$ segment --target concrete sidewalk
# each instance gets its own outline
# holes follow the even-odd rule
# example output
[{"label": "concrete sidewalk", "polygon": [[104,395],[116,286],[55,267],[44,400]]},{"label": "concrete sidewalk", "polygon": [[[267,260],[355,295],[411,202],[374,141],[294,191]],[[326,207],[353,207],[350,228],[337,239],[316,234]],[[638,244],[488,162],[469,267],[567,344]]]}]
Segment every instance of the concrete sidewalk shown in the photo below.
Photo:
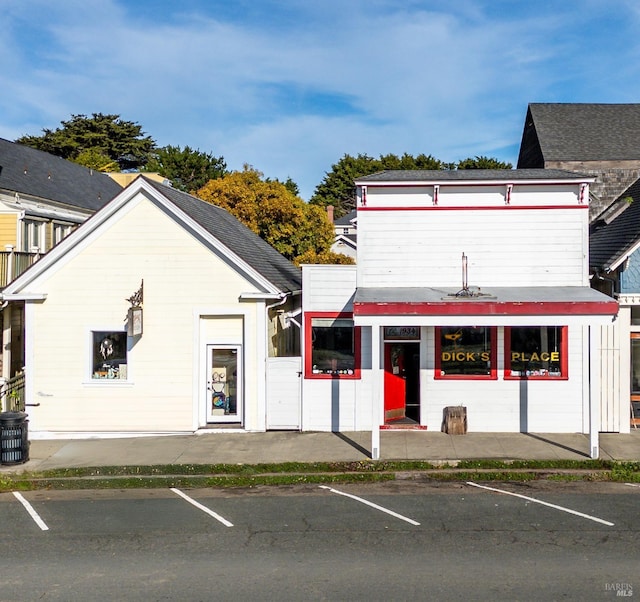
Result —
[{"label": "concrete sidewalk", "polygon": [[[30,460],[24,464],[0,467],[0,472],[14,472],[91,466],[238,463],[250,464],[287,462],[352,461],[367,460],[370,456],[371,432],[334,433],[308,432],[268,432],[264,433],[232,432],[221,430],[186,435],[141,436],[121,438],[106,438],[31,440],[30,445]],[[400,430],[381,432],[381,460],[421,460],[441,463],[469,459],[526,460],[589,460],[589,435],[576,434],[468,433],[464,435],[450,435],[439,432]],[[640,461],[640,430],[628,434],[600,434],[600,458],[606,460]]]}]

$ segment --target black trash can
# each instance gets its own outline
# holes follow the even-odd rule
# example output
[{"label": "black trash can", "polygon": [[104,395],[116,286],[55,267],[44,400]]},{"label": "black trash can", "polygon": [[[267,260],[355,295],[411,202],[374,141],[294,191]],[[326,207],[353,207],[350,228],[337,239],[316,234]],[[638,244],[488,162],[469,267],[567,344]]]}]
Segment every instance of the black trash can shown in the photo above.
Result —
[{"label": "black trash can", "polygon": [[26,463],[29,459],[28,423],[27,416],[25,412],[0,412],[0,464],[7,465]]}]

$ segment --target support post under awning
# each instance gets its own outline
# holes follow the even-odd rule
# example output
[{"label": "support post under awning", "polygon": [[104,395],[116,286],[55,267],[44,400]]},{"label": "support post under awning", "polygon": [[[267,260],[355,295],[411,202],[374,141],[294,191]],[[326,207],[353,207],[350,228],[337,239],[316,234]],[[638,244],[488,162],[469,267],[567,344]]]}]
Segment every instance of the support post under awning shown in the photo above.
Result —
[{"label": "support post under awning", "polygon": [[378,326],[371,326],[371,351],[372,357],[371,362],[373,379],[372,386],[371,418],[372,422],[371,451],[371,458],[374,460],[380,460],[380,434],[381,412],[383,401],[381,393],[381,383],[382,377],[381,373],[380,360],[381,354],[380,343],[381,339],[380,334],[381,328]]}]

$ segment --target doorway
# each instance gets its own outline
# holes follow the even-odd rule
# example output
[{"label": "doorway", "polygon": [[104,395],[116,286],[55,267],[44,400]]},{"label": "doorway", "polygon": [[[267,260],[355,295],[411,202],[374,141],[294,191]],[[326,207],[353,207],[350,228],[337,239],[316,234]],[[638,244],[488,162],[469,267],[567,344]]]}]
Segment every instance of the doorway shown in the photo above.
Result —
[{"label": "doorway", "polygon": [[416,342],[385,342],[384,347],[384,425],[420,423],[420,391],[419,374],[420,344]]},{"label": "doorway", "polygon": [[207,407],[207,423],[230,422],[242,422],[242,378],[241,371],[242,365],[241,346],[227,346],[207,345],[207,389],[206,393]]}]

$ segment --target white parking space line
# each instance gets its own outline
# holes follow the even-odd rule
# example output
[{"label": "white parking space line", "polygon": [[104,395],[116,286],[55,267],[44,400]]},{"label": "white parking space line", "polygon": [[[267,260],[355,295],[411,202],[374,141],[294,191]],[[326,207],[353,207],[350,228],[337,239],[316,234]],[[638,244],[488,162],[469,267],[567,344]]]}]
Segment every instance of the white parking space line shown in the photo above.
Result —
[{"label": "white parking space line", "polygon": [[199,503],[181,491],[175,488],[170,488],[170,490],[176,494],[181,497],[194,506],[199,509],[211,516],[220,522],[224,525],[228,527],[233,527],[233,524],[215,512],[211,510],[205,506]]},{"label": "white parking space line", "polygon": [[565,512],[584,518],[609,526],[614,526],[614,523],[589,515],[564,507],[546,502],[533,498],[519,494],[477,484],[473,482],[468,482],[465,484],[475,487],[523,499]]},{"label": "white parking space line", "polygon": [[18,492],[13,492],[13,494],[21,503],[41,530],[45,531],[49,530],[49,528],[37,513],[28,501]]},{"label": "white parking space line", "polygon": [[321,485],[319,487],[327,490],[333,493],[347,497],[369,506],[373,508],[395,517],[416,526],[420,526],[420,523],[412,519],[406,517],[383,507],[351,494],[345,493],[327,486]]},{"label": "white parking space line", "polygon": [[628,486],[640,488],[640,484],[630,483],[625,483],[625,485],[629,485]]}]

